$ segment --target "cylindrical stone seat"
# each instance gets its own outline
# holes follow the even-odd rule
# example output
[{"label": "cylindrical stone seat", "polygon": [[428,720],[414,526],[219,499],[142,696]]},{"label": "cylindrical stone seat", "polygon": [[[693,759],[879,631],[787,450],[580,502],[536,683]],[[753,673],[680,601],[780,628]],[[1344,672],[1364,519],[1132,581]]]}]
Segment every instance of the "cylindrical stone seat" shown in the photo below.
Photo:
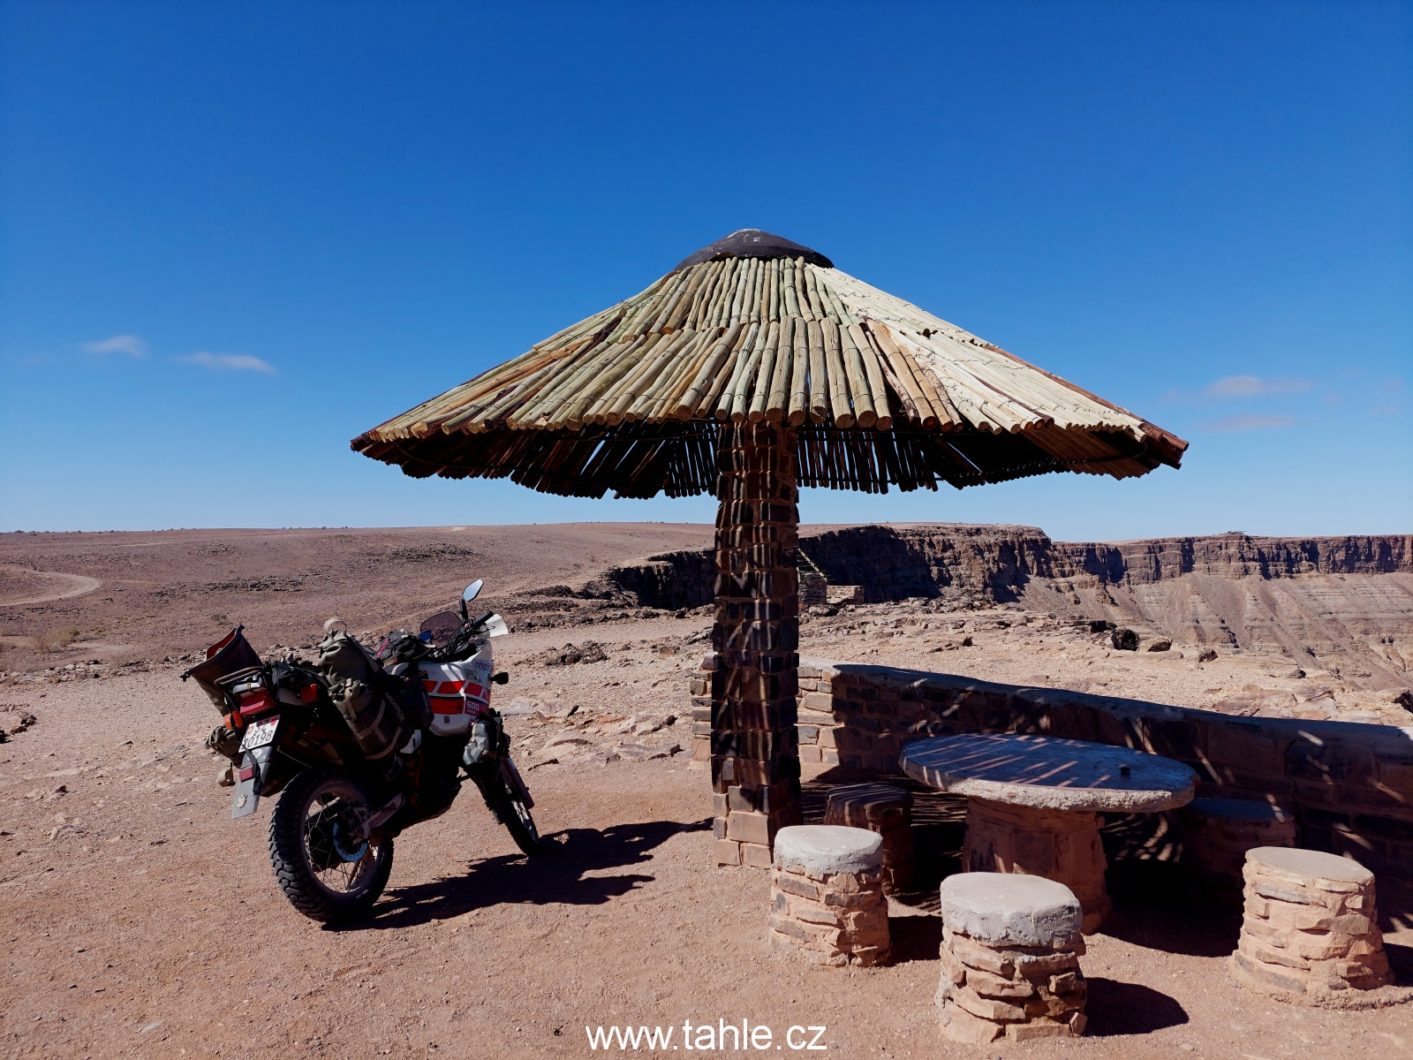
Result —
[{"label": "cylindrical stone seat", "polygon": [[980,798],[968,799],[963,863],[969,871],[1031,874],[1062,882],[1082,902],[1084,931],[1095,932],[1112,907],[1105,880],[1106,859],[1100,839],[1098,814],[1090,812],[1071,812],[1002,803]]},{"label": "cylindrical stone seat", "polygon": [[1296,842],[1296,826],[1294,818],[1289,812],[1264,800],[1220,797],[1205,797],[1195,799],[1177,812],[1182,834],[1182,862],[1189,870],[1203,880],[1240,888],[1247,851],[1259,847],[1293,847]]},{"label": "cylindrical stone seat", "polygon": [[1086,984],[1078,960],[1085,950],[1080,902],[1066,885],[1036,876],[967,871],[944,879],[940,892],[943,929],[941,948],[942,974],[936,998],[943,1034],[954,1040],[983,1045],[1002,1038],[1019,1041],[1038,1037],[1079,1036],[1085,1029]]},{"label": "cylindrical stone seat", "polygon": [[893,894],[910,889],[913,884],[913,866],[914,852],[911,825],[912,794],[905,789],[881,783],[861,783],[834,787],[828,794],[825,824],[861,828],[878,833],[882,837],[883,881],[884,894]]},{"label": "cylindrical stone seat", "polygon": [[1370,871],[1350,859],[1317,851],[1279,847],[1259,847],[1247,852],[1244,870],[1244,915],[1238,949],[1232,956],[1232,973],[1239,982],[1269,995],[1303,1003],[1341,1007],[1379,1003],[1367,993],[1390,985],[1390,972],[1377,922],[1375,879]]},{"label": "cylindrical stone seat", "polygon": [[890,951],[887,901],[882,890],[882,836],[864,829],[828,825],[786,826],[775,835],[770,926],[772,944],[803,954],[820,963],[838,966],[854,963],[865,966],[886,962]]}]

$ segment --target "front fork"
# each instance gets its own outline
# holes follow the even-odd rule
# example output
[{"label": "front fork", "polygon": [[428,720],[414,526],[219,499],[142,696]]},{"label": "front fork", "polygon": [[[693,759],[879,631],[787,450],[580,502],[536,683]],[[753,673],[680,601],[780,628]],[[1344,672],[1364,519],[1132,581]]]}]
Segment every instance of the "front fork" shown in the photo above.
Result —
[{"label": "front fork", "polygon": [[486,805],[498,822],[502,823],[499,794],[502,786],[506,789],[528,809],[533,808],[534,801],[513,760],[508,753],[498,753],[494,755],[484,757],[474,764],[464,766],[466,773],[476,785]]}]

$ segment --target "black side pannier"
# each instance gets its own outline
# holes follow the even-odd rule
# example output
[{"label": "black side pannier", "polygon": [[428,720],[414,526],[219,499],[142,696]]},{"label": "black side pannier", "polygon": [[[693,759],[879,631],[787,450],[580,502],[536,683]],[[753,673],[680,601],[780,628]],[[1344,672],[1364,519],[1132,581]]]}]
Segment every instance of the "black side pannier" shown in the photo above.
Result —
[{"label": "black side pannier", "polygon": [[224,715],[228,710],[226,694],[217,682],[243,672],[261,667],[262,663],[258,655],[242,634],[243,626],[237,626],[234,630],[206,650],[206,660],[181,674],[182,681],[193,677],[220,712]]}]

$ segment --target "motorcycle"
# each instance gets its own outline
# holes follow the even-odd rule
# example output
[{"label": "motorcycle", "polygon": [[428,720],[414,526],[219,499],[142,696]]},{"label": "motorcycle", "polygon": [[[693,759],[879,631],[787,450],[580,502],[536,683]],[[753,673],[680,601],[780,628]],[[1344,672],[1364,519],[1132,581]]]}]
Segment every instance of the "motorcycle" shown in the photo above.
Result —
[{"label": "motorcycle", "polygon": [[206,743],[232,761],[233,819],[251,816],[262,798],[279,796],[270,820],[267,845],[276,880],[285,897],[301,914],[325,923],[345,922],[365,915],[383,892],[391,873],[395,837],[406,828],[446,813],[467,778],[475,784],[486,806],[527,856],[537,852],[540,838],[530,811],[535,804],[514,762],[501,716],[490,705],[491,685],[508,683],[508,673],[493,671],[491,641],[510,632],[502,617],[490,612],[472,620],[467,606],[483,588],[480,579],[465,587],[458,612],[444,611],[426,620],[415,635],[400,630],[388,635],[371,654],[330,619],[317,665],[295,657],[264,663],[243,636],[240,626],[206,650],[206,659],[180,676],[195,679],[224,717]]}]

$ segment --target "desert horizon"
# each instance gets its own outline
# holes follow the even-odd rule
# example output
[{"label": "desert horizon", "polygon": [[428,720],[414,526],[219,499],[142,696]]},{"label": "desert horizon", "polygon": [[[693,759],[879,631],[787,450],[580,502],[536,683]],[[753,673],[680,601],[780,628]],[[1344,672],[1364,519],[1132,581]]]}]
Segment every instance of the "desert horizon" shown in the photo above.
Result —
[{"label": "desert horizon", "polygon": [[[460,522],[453,521],[397,524],[220,525],[102,528],[35,528],[17,527],[0,530],[0,535],[73,535],[148,534],[195,532],[231,533],[298,531],[322,532],[337,531],[361,531],[438,530],[457,532],[475,528],[555,527],[566,526],[686,526],[711,528],[712,524],[704,520],[678,519],[605,519],[520,521]],[[1314,540],[1360,537],[1396,537],[1413,535],[1413,531],[1391,528],[1371,530],[1349,529],[1332,529],[1313,532],[1254,532],[1238,529],[1196,532],[1170,532],[1156,531],[1128,536],[1085,535],[1073,536],[1049,535],[1040,522],[994,522],[948,519],[911,519],[901,520],[880,518],[859,521],[803,520],[799,524],[802,531],[829,530],[855,526],[914,527],[924,526],[1022,528],[1038,530],[1060,543],[1081,543],[1120,544],[1172,539],[1190,539],[1243,536],[1255,539]]]}]

